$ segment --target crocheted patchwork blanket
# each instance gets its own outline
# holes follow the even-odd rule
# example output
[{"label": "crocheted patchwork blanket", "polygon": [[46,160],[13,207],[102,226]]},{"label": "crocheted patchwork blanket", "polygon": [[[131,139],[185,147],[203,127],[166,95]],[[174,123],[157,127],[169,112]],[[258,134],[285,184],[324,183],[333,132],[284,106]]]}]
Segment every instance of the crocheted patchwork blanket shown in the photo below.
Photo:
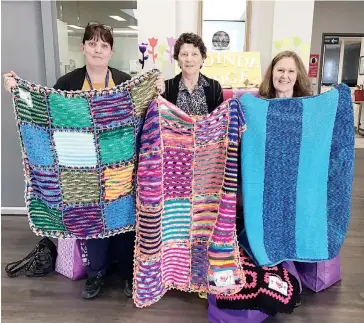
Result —
[{"label": "crocheted patchwork blanket", "polygon": [[353,110],[350,89],[342,83],[330,91],[316,96],[300,98],[265,100],[248,94],[240,98],[250,131],[242,139],[241,161],[244,216],[246,237],[242,236],[239,240],[255,259],[259,265],[271,266],[286,260],[314,262],[330,259],[338,255],[346,234],[351,210],[351,196],[354,168],[354,141]]},{"label": "crocheted patchwork blanket", "polygon": [[291,314],[301,299],[300,294],[301,292],[299,282],[296,277],[289,273],[281,264],[271,267],[258,267],[253,262],[242,249],[240,254],[246,280],[246,284],[237,294],[226,296],[220,295],[216,295],[216,306],[221,309],[246,310],[258,310],[263,312],[268,315],[275,315],[281,313]]},{"label": "crocheted patchwork blanket", "polygon": [[104,238],[135,229],[135,180],[136,144],[147,106],[156,95],[154,83],[159,71],[153,70],[111,89],[67,92],[44,87],[19,79],[17,87],[13,91],[13,101],[21,142],[26,183],[25,197],[28,210],[28,217],[31,229],[38,235],[59,238],[75,238],[79,239]]},{"label": "crocheted patchwork blanket", "polygon": [[155,303],[171,288],[187,291],[231,294],[239,291],[245,282],[240,260],[235,228],[236,208],[238,146],[241,134],[245,129],[245,122],[238,99],[232,99],[223,103],[206,117],[194,118],[189,116],[177,107],[162,98],[154,101],[148,109],[142,133],[137,176],[137,215],[134,281],[134,291],[133,295],[136,306],[143,307]]}]

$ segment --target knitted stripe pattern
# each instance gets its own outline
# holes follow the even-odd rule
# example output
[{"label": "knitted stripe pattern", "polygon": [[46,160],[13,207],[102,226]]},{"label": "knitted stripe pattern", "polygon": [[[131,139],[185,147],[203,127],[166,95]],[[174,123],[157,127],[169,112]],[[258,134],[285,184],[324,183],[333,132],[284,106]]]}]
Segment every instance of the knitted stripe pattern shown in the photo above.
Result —
[{"label": "knitted stripe pattern", "polygon": [[255,259],[259,265],[272,266],[287,260],[293,260],[307,262],[316,262],[331,259],[337,256],[342,245],[347,231],[350,215],[352,186],[354,174],[354,140],[353,111],[350,88],[342,83],[328,92],[310,97],[283,99],[261,99],[248,94],[240,98],[250,131],[242,138],[241,161],[244,215],[246,238],[242,236],[241,241],[245,248]]},{"label": "knitted stripe pattern", "polygon": [[237,182],[237,153],[241,134],[245,129],[245,121],[238,99],[232,99],[223,103],[210,114],[205,117],[192,117],[164,99],[158,99],[151,104],[147,113],[142,133],[137,178],[137,234],[134,263],[135,267],[134,273],[133,296],[136,306],[143,307],[156,302],[171,288],[192,292],[209,292],[215,294],[232,294],[240,290],[245,282],[240,260],[235,227]]}]

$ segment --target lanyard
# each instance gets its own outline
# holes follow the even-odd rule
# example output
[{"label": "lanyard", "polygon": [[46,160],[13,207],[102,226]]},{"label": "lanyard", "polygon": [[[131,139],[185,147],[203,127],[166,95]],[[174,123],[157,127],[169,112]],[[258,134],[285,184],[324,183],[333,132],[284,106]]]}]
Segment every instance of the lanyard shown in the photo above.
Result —
[{"label": "lanyard", "polygon": [[[86,74],[85,76],[91,90],[93,90],[93,88],[91,80],[87,71],[86,70]],[[107,88],[109,83],[109,71],[108,69],[106,74],[105,81],[105,88]]]}]

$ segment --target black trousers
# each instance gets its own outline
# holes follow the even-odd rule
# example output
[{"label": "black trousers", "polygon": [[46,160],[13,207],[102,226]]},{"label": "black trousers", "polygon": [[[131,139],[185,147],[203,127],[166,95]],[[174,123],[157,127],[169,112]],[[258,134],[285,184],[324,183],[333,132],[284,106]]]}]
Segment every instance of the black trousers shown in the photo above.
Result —
[{"label": "black trousers", "polygon": [[128,280],[129,283],[132,283],[133,277],[133,259],[134,253],[135,231],[124,233],[105,239],[94,239],[86,240],[87,253],[89,262],[87,270],[89,278],[96,276],[98,272],[105,272],[108,266],[112,263],[117,262],[121,272],[122,277]]}]

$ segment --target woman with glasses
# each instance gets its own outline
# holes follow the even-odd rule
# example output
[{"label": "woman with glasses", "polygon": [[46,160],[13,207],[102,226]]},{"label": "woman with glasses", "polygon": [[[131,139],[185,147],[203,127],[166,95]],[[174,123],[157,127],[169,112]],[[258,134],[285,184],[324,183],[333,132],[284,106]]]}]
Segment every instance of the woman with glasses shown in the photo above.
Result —
[{"label": "woman with glasses", "polygon": [[[114,41],[111,27],[96,23],[89,23],[85,29],[81,46],[81,50],[85,57],[86,65],[71,72],[59,78],[54,88],[62,90],[82,90],[106,88],[110,88],[120,84],[125,81],[131,79],[130,75],[116,69],[107,66],[113,54],[113,45]],[[132,297],[133,263],[133,252],[134,248],[135,232],[127,232],[110,238],[102,239],[91,239],[85,241],[87,249],[89,262],[88,271],[88,278],[82,292],[82,297],[88,299],[94,298],[99,294],[104,281],[105,273],[109,264],[113,262],[118,262],[125,282],[124,292],[127,297]],[[16,86],[15,73],[11,72],[4,74],[4,86],[7,91]]]}]

